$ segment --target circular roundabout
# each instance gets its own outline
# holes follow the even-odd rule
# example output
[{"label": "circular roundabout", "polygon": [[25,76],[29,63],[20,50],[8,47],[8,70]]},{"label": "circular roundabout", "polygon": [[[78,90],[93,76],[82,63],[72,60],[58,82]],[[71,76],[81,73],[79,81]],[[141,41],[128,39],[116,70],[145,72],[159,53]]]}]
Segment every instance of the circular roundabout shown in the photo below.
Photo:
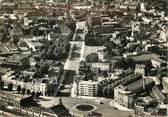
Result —
[{"label": "circular roundabout", "polygon": [[97,108],[97,107],[91,104],[85,103],[81,103],[83,104],[78,104],[73,107],[70,109],[70,113],[74,116],[79,117],[84,117],[90,115],[92,115],[95,110],[96,112]]},{"label": "circular roundabout", "polygon": [[90,111],[94,109],[95,108],[91,105],[84,104],[82,105],[75,106],[77,107],[75,108],[81,111]]}]

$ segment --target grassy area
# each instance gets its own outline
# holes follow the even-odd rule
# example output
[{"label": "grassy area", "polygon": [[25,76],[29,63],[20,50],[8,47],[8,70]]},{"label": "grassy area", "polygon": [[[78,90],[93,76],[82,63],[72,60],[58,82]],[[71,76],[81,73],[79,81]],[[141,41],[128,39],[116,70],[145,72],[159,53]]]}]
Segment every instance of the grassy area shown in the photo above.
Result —
[{"label": "grassy area", "polygon": [[85,59],[86,57],[86,56],[92,53],[94,53],[98,51],[98,50],[102,50],[103,48],[103,46],[85,46],[84,55]]}]

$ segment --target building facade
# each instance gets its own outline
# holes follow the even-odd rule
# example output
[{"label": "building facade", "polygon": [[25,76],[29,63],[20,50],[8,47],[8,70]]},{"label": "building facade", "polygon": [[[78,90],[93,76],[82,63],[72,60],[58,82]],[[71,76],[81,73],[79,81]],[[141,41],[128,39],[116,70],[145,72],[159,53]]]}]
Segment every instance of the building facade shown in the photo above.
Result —
[{"label": "building facade", "polygon": [[115,87],[114,90],[114,100],[119,104],[125,107],[129,108],[133,108],[133,95],[131,91],[127,91],[123,88],[125,87],[119,86],[117,87]]},{"label": "building facade", "polygon": [[145,76],[146,72],[146,66],[142,64],[139,65],[138,63],[135,67],[135,73],[140,74],[144,76]]},{"label": "building facade", "polygon": [[13,80],[12,77],[6,75],[2,76],[2,81],[7,85],[10,83],[12,83],[16,89],[20,84],[21,88],[26,88],[24,89],[29,90],[35,92],[41,92],[43,96],[44,95],[45,95],[47,91],[49,86],[51,83],[43,83],[42,81],[32,82],[28,82],[28,83],[21,81],[17,80]]},{"label": "building facade", "polygon": [[80,81],[79,83],[79,87],[78,94],[81,96],[91,96],[92,97],[97,96],[98,90],[98,82],[90,81]]}]

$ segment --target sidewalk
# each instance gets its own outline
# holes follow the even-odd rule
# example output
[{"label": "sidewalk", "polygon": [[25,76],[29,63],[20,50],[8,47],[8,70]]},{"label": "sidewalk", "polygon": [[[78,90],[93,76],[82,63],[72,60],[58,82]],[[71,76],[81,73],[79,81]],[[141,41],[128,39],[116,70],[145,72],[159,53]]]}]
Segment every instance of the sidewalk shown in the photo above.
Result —
[{"label": "sidewalk", "polygon": [[76,96],[76,98],[87,99],[98,99],[98,97],[94,97],[86,96]]},{"label": "sidewalk", "polygon": [[110,105],[111,106],[123,111],[135,111],[133,109],[129,109],[119,104],[113,100],[114,101],[112,101],[109,103]]}]

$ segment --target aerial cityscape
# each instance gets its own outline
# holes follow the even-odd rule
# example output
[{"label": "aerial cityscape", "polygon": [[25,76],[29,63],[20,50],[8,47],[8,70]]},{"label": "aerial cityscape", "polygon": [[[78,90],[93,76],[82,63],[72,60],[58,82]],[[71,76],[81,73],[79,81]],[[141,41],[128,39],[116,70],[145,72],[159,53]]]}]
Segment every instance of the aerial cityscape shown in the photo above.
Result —
[{"label": "aerial cityscape", "polygon": [[168,117],[168,0],[0,0],[0,117]]}]

